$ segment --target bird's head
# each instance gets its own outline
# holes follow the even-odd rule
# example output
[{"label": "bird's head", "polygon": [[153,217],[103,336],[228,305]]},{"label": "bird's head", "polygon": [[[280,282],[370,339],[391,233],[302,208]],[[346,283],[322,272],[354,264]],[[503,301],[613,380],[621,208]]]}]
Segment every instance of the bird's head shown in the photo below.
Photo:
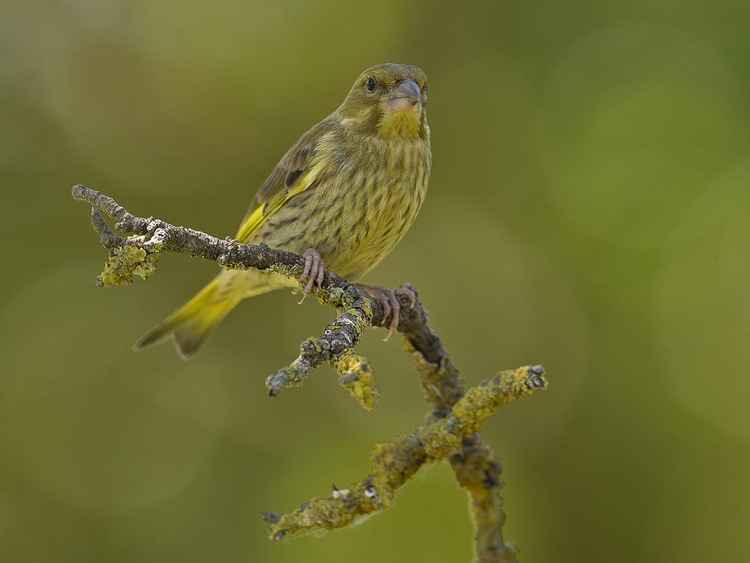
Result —
[{"label": "bird's head", "polygon": [[426,118],[427,88],[427,77],[422,69],[413,65],[386,63],[368,68],[358,77],[338,111],[342,125],[361,134],[378,136],[382,138],[424,138],[428,133]]}]

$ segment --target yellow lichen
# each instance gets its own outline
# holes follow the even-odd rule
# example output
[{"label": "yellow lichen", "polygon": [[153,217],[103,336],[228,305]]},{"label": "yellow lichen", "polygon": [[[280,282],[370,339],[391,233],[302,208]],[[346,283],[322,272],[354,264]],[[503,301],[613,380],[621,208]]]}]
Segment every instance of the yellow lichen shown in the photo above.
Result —
[{"label": "yellow lichen", "polygon": [[103,270],[96,280],[101,287],[120,287],[132,284],[136,277],[144,280],[154,273],[159,257],[158,248],[146,250],[140,246],[126,242],[126,243],[113,249],[106,260]]},{"label": "yellow lichen", "polygon": [[366,359],[362,356],[347,351],[335,360],[333,364],[339,376],[339,382],[362,407],[369,411],[373,410],[377,401],[379,394],[372,371]]},{"label": "yellow lichen", "polygon": [[[498,525],[502,516],[498,510],[501,505],[499,494],[499,469],[486,449],[467,453],[465,441],[471,438],[483,423],[503,404],[526,396],[547,386],[539,371],[524,367],[514,371],[504,371],[470,390],[456,403],[448,416],[436,419],[432,417],[413,433],[376,446],[372,456],[372,472],[367,478],[346,489],[334,489],[329,497],[315,497],[294,511],[270,520],[272,539],[279,540],[288,536],[352,526],[369,516],[390,506],[398,490],[426,463],[450,458],[454,464],[463,463],[458,471],[459,481],[472,494],[472,508],[475,520],[482,529]],[[362,360],[351,354],[340,359],[342,366],[349,367]],[[459,462],[454,455],[463,452]]]}]

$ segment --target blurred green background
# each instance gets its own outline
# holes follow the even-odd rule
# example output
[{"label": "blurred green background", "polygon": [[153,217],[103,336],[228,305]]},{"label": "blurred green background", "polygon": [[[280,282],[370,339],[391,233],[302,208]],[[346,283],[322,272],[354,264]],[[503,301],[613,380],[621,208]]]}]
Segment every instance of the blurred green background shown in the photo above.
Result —
[{"label": "blurred green background", "polygon": [[4,2],[0,26],[0,192],[3,269],[0,309],[0,560],[11,562],[259,561],[294,562],[470,561],[472,534],[464,497],[446,466],[430,467],[407,486],[392,509],[357,528],[276,545],[268,542],[259,512],[291,509],[303,500],[366,475],[371,445],[416,427],[427,410],[411,363],[396,338],[385,344],[374,330],[361,345],[378,374],[383,396],[377,412],[367,415],[336,386],[331,369],[322,369],[301,389],[269,401],[262,380],[293,357],[301,339],[320,330],[332,311],[280,292],[241,305],[192,362],[182,363],[169,345],[136,355],[129,348],[136,337],[193,293],[216,270],[211,264],[181,256],[166,256],[156,277],[126,290],[97,290],[93,283],[105,257],[88,224],[86,207],[70,200],[70,185],[79,182],[107,191],[137,212],[231,236],[261,181],[297,136],[337,106],[358,72],[384,60],[420,64],[429,75],[434,166],[429,198],[411,234],[367,281],[392,286],[409,280],[419,288],[436,327],[468,382],[476,383],[500,368],[543,362],[550,375],[550,391],[500,412],[482,434],[503,459],[508,537],[519,546],[526,562],[741,561],[750,549],[750,426],[747,412],[750,308],[748,251],[750,191],[750,3],[662,1],[477,2],[450,9],[428,2],[171,2],[136,0],[70,0],[44,3]]}]

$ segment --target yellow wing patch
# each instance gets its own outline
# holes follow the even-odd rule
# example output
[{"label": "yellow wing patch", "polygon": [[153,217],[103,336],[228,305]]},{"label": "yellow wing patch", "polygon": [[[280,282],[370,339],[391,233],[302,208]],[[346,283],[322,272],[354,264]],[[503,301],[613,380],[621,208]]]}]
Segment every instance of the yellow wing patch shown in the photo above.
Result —
[{"label": "yellow wing patch", "polygon": [[292,198],[312,186],[320,171],[323,167],[324,162],[319,162],[306,173],[302,175],[291,187],[275,196],[269,201],[257,207],[246,219],[240,226],[237,233],[234,238],[240,242],[247,242],[253,234],[257,232],[267,219],[280,209]]}]

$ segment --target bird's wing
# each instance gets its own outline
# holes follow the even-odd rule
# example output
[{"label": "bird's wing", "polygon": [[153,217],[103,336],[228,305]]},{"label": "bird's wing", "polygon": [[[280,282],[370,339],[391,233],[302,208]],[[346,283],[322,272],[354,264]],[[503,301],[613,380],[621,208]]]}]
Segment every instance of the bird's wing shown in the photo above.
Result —
[{"label": "bird's wing", "polygon": [[335,128],[332,120],[326,119],[308,131],[293,145],[276,166],[255,196],[255,204],[248,212],[242,221],[235,237],[239,242],[247,242],[252,236],[274,213],[280,209],[293,197],[318,185],[319,176],[328,162],[320,154],[319,140]]}]

